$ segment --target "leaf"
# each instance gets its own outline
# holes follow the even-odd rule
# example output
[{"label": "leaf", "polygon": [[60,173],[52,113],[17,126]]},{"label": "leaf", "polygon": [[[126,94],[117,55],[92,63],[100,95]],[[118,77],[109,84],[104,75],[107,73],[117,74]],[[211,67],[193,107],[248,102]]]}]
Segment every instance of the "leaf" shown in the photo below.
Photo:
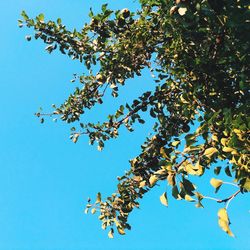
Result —
[{"label": "leaf", "polygon": [[150,186],[153,186],[158,180],[158,179],[156,175],[151,175],[150,179],[149,180]]},{"label": "leaf", "polygon": [[162,204],[168,207],[168,201],[166,192],[165,192],[160,196],[160,200]]},{"label": "leaf", "polygon": [[114,231],[112,227],[108,234],[109,239],[110,238],[114,238]]},{"label": "leaf", "polygon": [[196,200],[194,199],[189,195],[187,194],[184,196],[185,200],[186,200],[190,202],[194,202]]},{"label": "leaf", "polygon": [[204,196],[200,193],[199,192],[195,192],[195,196],[196,196],[198,200],[195,206],[198,208],[204,208],[204,207],[201,202],[202,201]]},{"label": "leaf", "polygon": [[194,166],[190,163],[185,166],[185,170],[188,174],[192,175],[196,175],[196,171],[194,170]]},{"label": "leaf", "polygon": [[223,146],[222,151],[227,152],[231,152],[235,149],[228,147],[224,147]]},{"label": "leaf", "polygon": [[175,184],[175,186],[173,186],[172,191],[172,195],[175,199],[179,200],[182,199],[180,195],[179,194],[178,188]]},{"label": "leaf", "polygon": [[94,208],[91,210],[91,214],[95,214],[96,212],[96,208]]},{"label": "leaf", "polygon": [[199,201],[194,205],[198,208],[204,208],[204,207],[200,201]]},{"label": "leaf", "polygon": [[193,191],[196,189],[195,185],[190,181],[184,178],[183,177],[183,182],[179,182],[182,183],[185,190],[187,194],[192,195],[194,195]]},{"label": "leaf", "polygon": [[203,155],[209,158],[211,158],[213,154],[214,154],[219,151],[215,148],[213,147],[209,147],[211,148],[207,148],[204,153]]},{"label": "leaf", "polygon": [[210,184],[216,189],[215,192],[218,192],[219,189],[223,183],[223,181],[219,179],[212,178],[210,181]]},{"label": "leaf", "polygon": [[243,186],[245,190],[246,189],[248,191],[250,191],[250,178],[247,178]]},{"label": "leaf", "polygon": [[170,173],[169,173],[167,177],[167,180],[170,186],[174,186],[176,182],[175,179],[175,175]]},{"label": "leaf", "polygon": [[217,175],[219,175],[221,170],[221,167],[219,166],[214,168],[214,173]]},{"label": "leaf", "polygon": [[143,188],[146,184],[146,183],[145,179],[144,181],[141,181],[139,185],[139,188]]},{"label": "leaf", "polygon": [[171,7],[170,11],[170,15],[173,15],[176,11],[178,7],[176,6],[172,6],[174,7]]},{"label": "leaf", "polygon": [[204,168],[201,164],[200,166],[200,161],[197,161],[197,162],[194,167],[195,167],[196,173],[196,175],[200,176],[203,175],[204,171]]},{"label": "leaf", "polygon": [[220,141],[223,146],[225,146],[227,142],[227,138],[221,138],[221,140]]},{"label": "leaf", "polygon": [[229,235],[233,237],[234,237],[234,235],[230,229],[229,226],[230,223],[226,208],[221,208],[220,210],[219,208],[218,215],[218,223],[219,225],[222,229],[224,231]]},{"label": "leaf", "polygon": [[44,22],[44,14],[42,13],[37,16],[38,21],[43,22]]},{"label": "leaf", "polygon": [[182,16],[186,14],[187,10],[188,9],[184,7],[180,7],[178,10],[178,13]]},{"label": "leaf", "polygon": [[75,133],[72,140],[75,144],[77,142],[80,135],[79,133]]},{"label": "leaf", "polygon": [[170,144],[175,147],[179,145],[180,143],[180,141],[175,141]]},{"label": "leaf", "polygon": [[228,165],[225,169],[225,172],[227,176],[232,177],[231,170],[230,172],[230,167]]},{"label": "leaf", "polygon": [[98,191],[97,196],[96,203],[100,203],[101,201],[101,193],[99,192]]},{"label": "leaf", "polygon": [[215,188],[217,188],[223,184],[223,181],[219,179],[212,178],[210,181],[210,184]]},{"label": "leaf", "polygon": [[117,227],[117,230],[119,234],[124,235],[125,235],[125,232],[123,228],[119,227]]},{"label": "leaf", "polygon": [[25,39],[28,41],[31,41],[31,37],[32,36],[28,35],[26,37],[25,35]]}]

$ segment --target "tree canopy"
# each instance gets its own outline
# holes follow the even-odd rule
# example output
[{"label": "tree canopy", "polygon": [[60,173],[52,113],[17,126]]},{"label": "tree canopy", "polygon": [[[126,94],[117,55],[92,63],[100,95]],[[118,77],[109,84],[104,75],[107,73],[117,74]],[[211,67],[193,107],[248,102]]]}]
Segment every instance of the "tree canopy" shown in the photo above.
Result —
[{"label": "tree canopy", "polygon": [[[36,113],[43,123],[46,116],[59,119],[72,124],[71,140],[76,143],[81,135],[88,136],[91,144],[97,143],[99,151],[103,149],[105,142],[119,136],[120,128],[124,127],[132,133],[134,123],[145,124],[142,113],[146,112],[155,120],[151,137],[146,138],[139,155],[130,161],[130,167],[124,175],[118,178],[117,192],[104,199],[99,192],[95,201],[88,200],[86,212],[98,213],[103,229],[110,228],[108,235],[112,239],[115,229],[121,234],[131,227],[128,221],[129,214],[140,205],[140,199],[161,181],[169,183],[168,191],[159,196],[163,205],[168,206],[168,195],[191,202],[195,202],[196,207],[203,207],[202,199],[210,199],[223,204],[217,214],[219,225],[228,235],[233,236],[227,211],[229,203],[239,194],[244,194],[250,191],[249,116],[249,79],[250,15],[249,0],[202,0],[139,0],[141,7],[136,13],[126,9],[112,11],[105,3],[97,14],[90,10],[90,22],[85,24],[81,30],[68,30],[59,17],[56,21],[45,21],[43,13],[32,19],[23,11],[19,26],[25,26],[34,29],[34,39],[40,39],[47,45],[46,50],[50,53],[56,50],[83,64],[87,72],[82,75],[75,75],[73,80],[79,83],[74,92],[59,106],[53,106],[54,110],[49,113]],[[152,72],[152,79],[155,83],[155,91],[146,91],[131,103],[123,103],[115,113],[108,115],[106,122],[86,123],[82,122],[85,111],[103,103],[103,96],[110,92],[112,97],[116,98],[121,87],[126,84],[127,80],[141,75],[145,67]],[[233,194],[223,199],[212,198],[201,194],[194,183],[195,177],[202,177],[205,171],[213,171],[215,176],[210,182],[217,193],[222,185],[234,185],[236,189]],[[217,178],[222,170],[233,180],[229,183]],[[31,36],[26,36],[26,40],[31,40]]]}]

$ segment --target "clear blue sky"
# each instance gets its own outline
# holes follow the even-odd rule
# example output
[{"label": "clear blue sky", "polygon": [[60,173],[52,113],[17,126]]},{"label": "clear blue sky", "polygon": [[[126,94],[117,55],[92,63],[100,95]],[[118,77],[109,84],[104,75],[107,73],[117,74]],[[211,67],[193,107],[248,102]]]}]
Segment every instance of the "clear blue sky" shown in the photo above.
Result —
[{"label": "clear blue sky", "polygon": [[[140,145],[145,137],[150,131],[150,123],[131,135],[123,133],[119,139],[108,143],[104,151],[100,152],[88,145],[87,139],[82,139],[75,145],[68,139],[69,127],[61,123],[47,122],[42,126],[33,114],[42,106],[48,110],[53,103],[60,104],[74,87],[70,81],[73,73],[82,73],[82,65],[57,53],[50,55],[43,50],[44,46],[40,41],[25,42],[24,36],[32,31],[18,28],[17,23],[20,12],[24,9],[32,16],[43,12],[48,19],[62,18],[63,22],[71,28],[75,27],[80,28],[87,19],[88,11],[91,5],[97,10],[99,5],[108,1],[58,0],[45,0],[41,1],[27,0],[0,0],[1,37],[0,42],[0,116],[0,250],[37,250],[122,249],[126,250],[183,249],[216,249],[220,250],[229,249],[250,250],[250,212],[249,196],[240,196],[232,202],[229,211],[232,223],[232,230],[238,238],[232,239],[220,230],[217,224],[217,211],[220,206],[210,201],[204,202],[205,209],[196,209],[194,204],[170,199],[169,209],[164,207],[159,203],[159,197],[165,189],[164,184],[149,193],[141,203],[141,208],[133,212],[130,219],[133,229],[124,236],[118,236],[110,240],[102,229],[97,217],[83,214],[86,198],[90,196],[95,197],[96,192],[101,191],[107,196],[116,190],[116,177],[123,174],[128,167],[128,160],[136,156],[140,151]],[[109,100],[106,105],[95,110],[93,114],[86,117],[94,122],[100,113],[102,117],[108,114],[108,110],[115,110],[119,103],[131,100],[147,88],[154,86],[147,75],[145,78],[129,81],[127,87],[121,91],[121,96],[117,101]],[[136,8],[137,2],[130,0],[110,1],[110,7],[115,8]],[[208,186],[210,175],[198,182],[203,193],[211,193],[212,189]]]}]

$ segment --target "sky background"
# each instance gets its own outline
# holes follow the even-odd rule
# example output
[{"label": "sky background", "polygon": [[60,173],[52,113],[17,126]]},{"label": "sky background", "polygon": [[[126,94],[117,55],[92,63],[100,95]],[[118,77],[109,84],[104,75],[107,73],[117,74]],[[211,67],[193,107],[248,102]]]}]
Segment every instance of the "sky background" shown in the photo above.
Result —
[{"label": "sky background", "polygon": [[[32,33],[32,30],[18,28],[17,21],[23,8],[31,17],[44,12],[46,20],[61,17],[64,24],[71,28],[81,28],[84,22],[88,22],[88,13],[91,5],[95,11],[104,3],[109,2],[112,9],[130,8],[137,9],[138,3],[131,0],[110,1],[50,0],[37,1],[25,0],[0,0],[0,71],[1,75],[0,82],[0,250],[32,250],[129,249],[133,250],[174,249],[234,249],[245,250],[250,249],[250,212],[249,195],[239,196],[230,203],[229,213],[236,238],[230,238],[217,226],[217,211],[223,205],[204,200],[205,209],[198,209],[191,203],[169,199],[169,208],[162,206],[159,201],[159,197],[166,189],[165,184],[155,188],[141,201],[141,208],[134,211],[129,218],[133,229],[124,236],[116,235],[115,239],[109,239],[106,232],[101,229],[101,225],[96,216],[83,214],[87,197],[94,197],[100,190],[104,196],[109,195],[116,190],[116,177],[123,174],[129,166],[128,161],[140,153],[140,146],[150,132],[151,122],[132,133],[122,132],[120,138],[107,143],[104,151],[98,152],[94,146],[89,146],[87,138],[81,138],[76,145],[69,140],[69,126],[60,122],[54,123],[49,120],[42,125],[34,115],[40,106],[49,111],[52,103],[61,104],[75,85],[70,83],[73,73],[80,73],[84,70],[81,64],[57,53],[50,55],[44,51],[44,44],[40,41],[33,41],[29,43],[24,39],[25,35]],[[86,116],[87,121],[96,121],[100,117],[104,117],[116,109],[120,103],[129,102],[146,90],[154,86],[149,74],[145,71],[145,77],[132,80],[120,91],[120,97],[116,100],[109,98],[105,104]],[[197,182],[203,194],[212,194],[213,188],[209,186],[210,173]],[[222,193],[230,194],[234,191],[233,187],[228,190],[222,189]]]}]

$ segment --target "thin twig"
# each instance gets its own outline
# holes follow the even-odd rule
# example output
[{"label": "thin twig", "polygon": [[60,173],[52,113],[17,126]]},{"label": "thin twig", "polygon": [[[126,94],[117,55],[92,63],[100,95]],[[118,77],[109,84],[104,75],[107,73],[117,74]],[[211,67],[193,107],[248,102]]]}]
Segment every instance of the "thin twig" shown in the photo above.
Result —
[{"label": "thin twig", "polygon": [[226,184],[231,185],[236,187],[240,187],[238,185],[233,183],[227,182],[223,182],[223,184]]}]

